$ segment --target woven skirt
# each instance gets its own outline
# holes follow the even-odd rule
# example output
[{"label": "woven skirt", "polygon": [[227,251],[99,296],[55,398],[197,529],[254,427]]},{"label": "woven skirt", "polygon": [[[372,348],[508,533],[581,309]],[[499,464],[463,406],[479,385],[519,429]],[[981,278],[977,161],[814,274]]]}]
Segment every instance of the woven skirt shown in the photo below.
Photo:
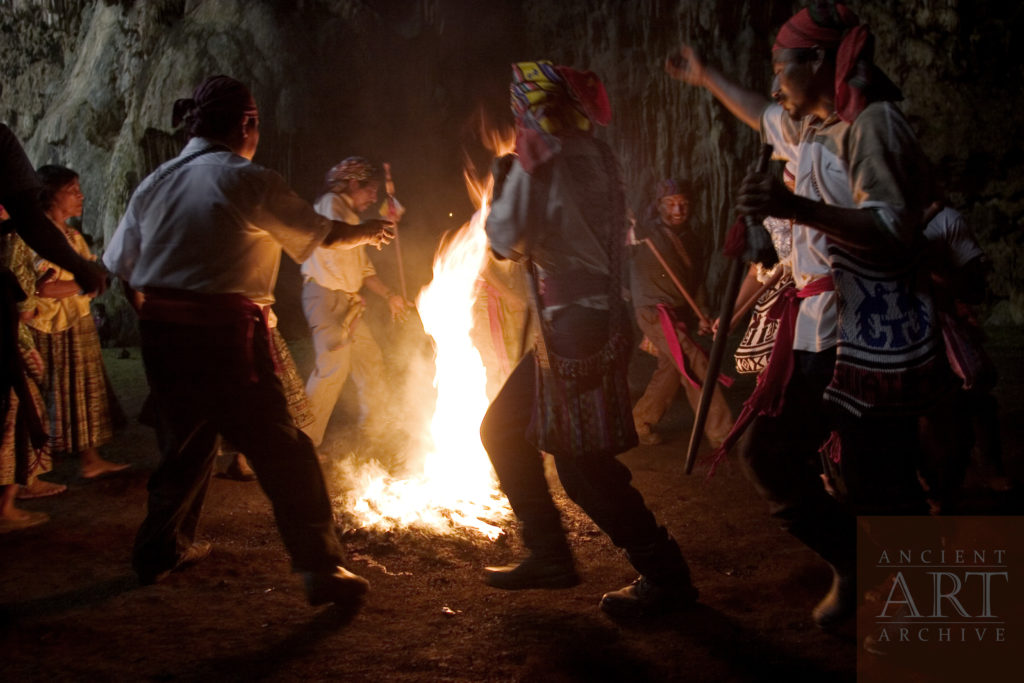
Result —
[{"label": "woven skirt", "polygon": [[54,452],[77,453],[86,449],[103,445],[112,440],[115,421],[123,415],[109,384],[103,363],[100,343],[93,318],[85,315],[69,329],[56,333],[46,333],[33,329],[33,336],[46,368],[46,376],[42,389],[46,400],[48,413],[48,427]]}]

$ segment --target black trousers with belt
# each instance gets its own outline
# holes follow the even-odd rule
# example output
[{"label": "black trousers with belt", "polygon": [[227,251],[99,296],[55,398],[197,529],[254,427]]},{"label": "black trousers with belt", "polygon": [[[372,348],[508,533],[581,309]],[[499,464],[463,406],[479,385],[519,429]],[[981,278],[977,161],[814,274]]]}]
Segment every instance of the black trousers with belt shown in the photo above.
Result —
[{"label": "black trousers with belt", "polygon": [[148,484],[149,493],[147,515],[136,537],[132,564],[140,575],[154,574],[173,567],[183,551],[194,541],[196,529],[210,480],[219,436],[223,436],[246,455],[273,507],[275,519],[295,571],[329,571],[342,562],[342,550],[334,526],[331,505],[314,445],[292,422],[281,383],[276,376],[267,335],[258,314],[247,324],[191,325],[143,320],[140,324],[144,363],[150,387],[161,459]]}]

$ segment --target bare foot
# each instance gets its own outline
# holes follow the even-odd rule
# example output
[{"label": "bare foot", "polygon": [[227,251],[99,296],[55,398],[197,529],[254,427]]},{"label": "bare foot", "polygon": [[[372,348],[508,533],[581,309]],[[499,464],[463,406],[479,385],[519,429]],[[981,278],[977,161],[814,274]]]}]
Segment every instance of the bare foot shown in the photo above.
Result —
[{"label": "bare foot", "polygon": [[105,475],[123,471],[131,467],[129,463],[114,463],[98,457],[87,463],[83,462],[80,471],[80,476],[85,479],[93,479]]},{"label": "bare foot", "polygon": [[45,481],[40,479],[35,479],[30,484],[20,487],[17,494],[17,499],[22,500],[47,497],[60,494],[67,491],[67,485]]},{"label": "bare foot", "polygon": [[49,521],[49,515],[43,512],[24,510],[9,506],[0,517],[0,533],[4,533],[29,528]]}]

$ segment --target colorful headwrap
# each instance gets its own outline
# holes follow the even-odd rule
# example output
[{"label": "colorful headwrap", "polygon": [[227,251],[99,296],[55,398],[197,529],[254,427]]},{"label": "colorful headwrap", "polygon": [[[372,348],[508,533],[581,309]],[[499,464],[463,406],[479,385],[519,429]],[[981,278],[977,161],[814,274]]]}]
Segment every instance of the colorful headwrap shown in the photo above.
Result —
[{"label": "colorful headwrap", "polygon": [[655,201],[657,202],[666,196],[682,195],[689,198],[691,191],[691,187],[689,182],[673,178],[660,180],[656,186]]},{"label": "colorful headwrap", "polygon": [[669,196],[682,195],[690,199],[692,192],[692,187],[689,181],[672,178],[667,178],[658,182],[655,186],[655,194],[654,199],[646,208],[643,212],[642,219],[646,223],[658,220],[660,200]]},{"label": "colorful headwrap", "polygon": [[242,83],[233,78],[223,75],[208,77],[196,88],[191,97],[176,100],[173,107],[172,124],[176,128],[184,121],[193,135],[204,123],[215,128],[219,122],[224,121],[233,123],[239,121],[244,116],[258,114],[250,90]]},{"label": "colorful headwrap", "polygon": [[377,168],[365,158],[357,156],[353,156],[345,159],[333,167],[326,173],[324,182],[326,191],[338,191],[351,180],[360,181],[368,180],[377,176],[379,172]]},{"label": "colorful headwrap", "polygon": [[902,99],[902,93],[873,62],[874,38],[866,24],[861,24],[856,14],[845,5],[828,0],[819,0],[812,7],[801,10],[781,27],[772,50],[787,49],[819,48],[836,49],[835,95],[835,109],[843,121],[852,122],[871,101]]},{"label": "colorful headwrap", "polygon": [[512,65],[513,77],[510,88],[512,110],[515,117],[517,134],[516,149],[520,162],[528,173],[557,154],[561,150],[560,136],[592,132],[594,123],[607,126],[611,118],[611,109],[607,94],[601,81],[594,73],[578,71],[569,67],[555,65],[549,61],[518,62]]}]

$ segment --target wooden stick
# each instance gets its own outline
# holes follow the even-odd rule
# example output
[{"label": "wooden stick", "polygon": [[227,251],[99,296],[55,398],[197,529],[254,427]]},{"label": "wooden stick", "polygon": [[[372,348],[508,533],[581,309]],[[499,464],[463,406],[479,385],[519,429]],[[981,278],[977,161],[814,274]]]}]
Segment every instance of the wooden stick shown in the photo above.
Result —
[{"label": "wooden stick", "polygon": [[730,323],[729,329],[730,333],[740,321],[749,311],[763,295],[778,283],[782,276],[783,271],[781,267],[776,274],[765,283],[745,301],[738,307]]},{"label": "wooden stick", "polygon": [[[713,393],[716,383],[713,379],[718,377],[725,351],[728,332],[721,324],[714,336],[706,370],[699,403],[696,411],[693,428],[685,459],[685,473],[690,474],[695,463],[696,455],[702,439]],[[740,254],[734,258],[730,264],[725,293],[721,303],[719,320],[732,321],[736,298],[747,269],[743,259]],[[771,145],[763,144],[761,148],[757,164],[757,171],[763,173],[767,171],[772,151]],[[746,221],[748,229],[756,228],[754,219],[748,215]]]},{"label": "wooden stick", "polygon": [[701,324],[710,328],[711,322],[700,309],[695,301],[669,266],[650,238],[643,238],[642,240],[650,249],[670,278],[680,293],[691,307],[699,319]]},{"label": "wooden stick", "polygon": [[[395,236],[393,242],[397,261],[400,289],[403,299],[408,299],[404,266],[404,262],[402,257],[399,233],[396,220],[395,229]],[[393,209],[395,200],[394,198],[395,188],[391,173],[390,164],[386,162],[382,164],[385,174],[385,188],[389,209]]]}]

